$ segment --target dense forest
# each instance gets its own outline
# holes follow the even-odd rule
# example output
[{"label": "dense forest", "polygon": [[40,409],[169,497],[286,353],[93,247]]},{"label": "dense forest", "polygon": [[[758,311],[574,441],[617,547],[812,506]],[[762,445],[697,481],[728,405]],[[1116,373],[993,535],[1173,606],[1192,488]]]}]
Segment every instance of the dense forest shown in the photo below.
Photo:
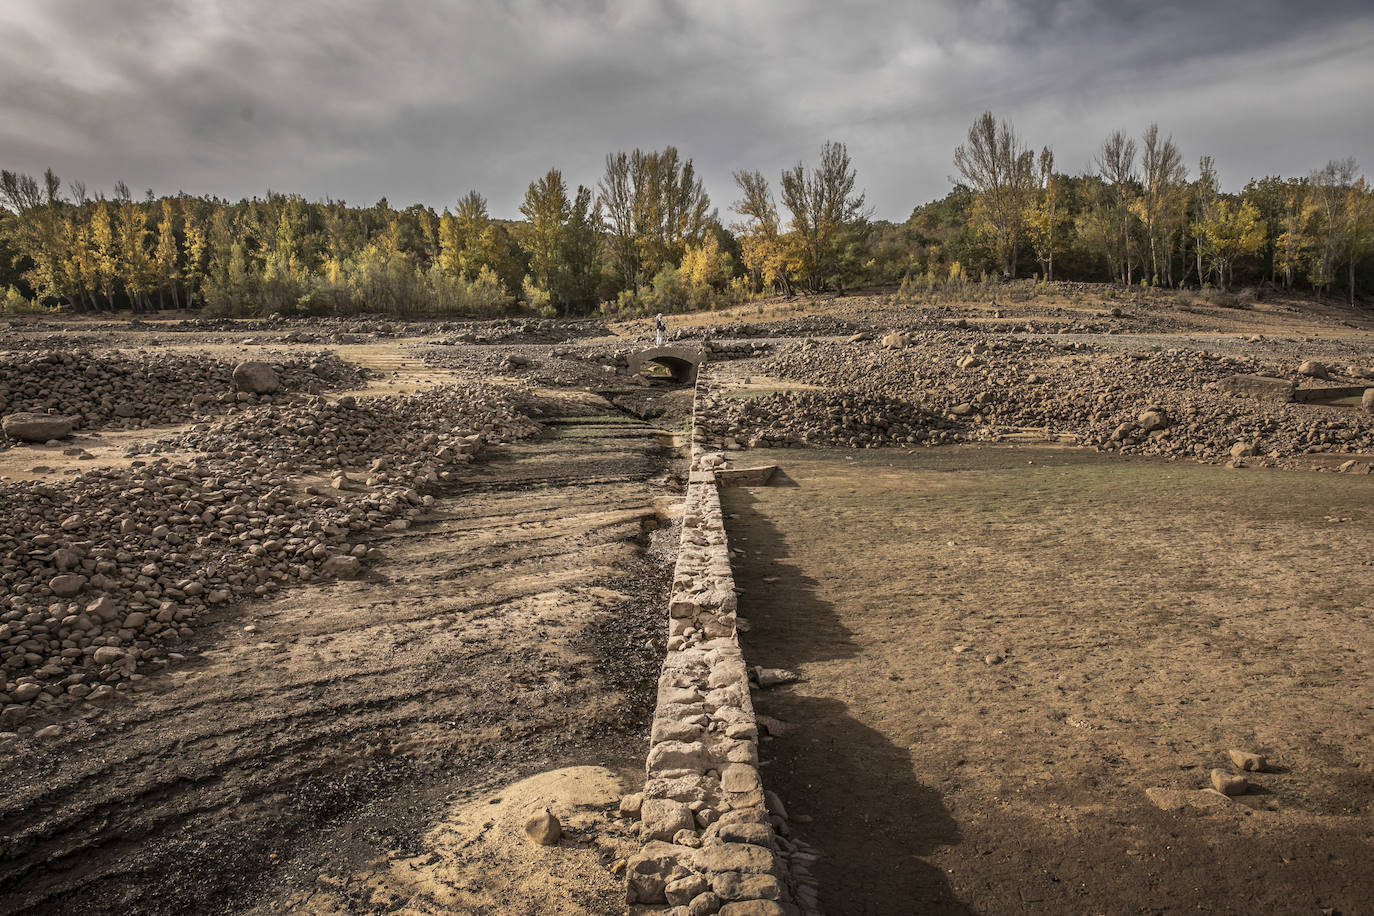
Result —
[{"label": "dense forest", "polygon": [[1019,277],[1221,289],[1264,284],[1356,301],[1374,286],[1374,195],[1352,159],[1334,160],[1302,177],[1253,179],[1235,194],[1221,190],[1212,158],[1203,155],[1192,172],[1172,139],[1151,124],[1138,139],[1116,130],[1102,143],[1091,170],[1075,176],[1056,171],[1053,150],[1026,146],[1009,123],[984,112],[952,155],[959,180],[944,198],[915,208],[904,224],[872,219],[845,145],[827,141],[815,165],[799,164],[781,174],[775,188],[759,171],[739,171],[728,226],[713,207],[695,168],[674,149],[611,153],[596,187],[570,187],[557,168],[529,183],[517,222],[491,218],[485,198],[474,190],[441,212],[419,204],[396,210],[384,199],[367,208],[276,193],[233,203],[212,197],[136,197],[120,182],[109,197],[47,172],[41,177],[0,172],[0,312],[201,309],[219,315],[380,313],[401,316],[496,316],[523,309],[544,315],[631,315],[710,307],[760,296],[901,283],[906,290]]}]

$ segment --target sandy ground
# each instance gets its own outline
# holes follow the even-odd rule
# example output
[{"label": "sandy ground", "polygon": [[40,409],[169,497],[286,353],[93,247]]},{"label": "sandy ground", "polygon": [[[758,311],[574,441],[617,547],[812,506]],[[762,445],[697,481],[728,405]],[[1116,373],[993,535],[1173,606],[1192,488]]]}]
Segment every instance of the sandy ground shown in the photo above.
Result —
[{"label": "sandy ground", "polygon": [[[833,913],[1365,913],[1374,897],[1374,681],[1368,661],[1374,649],[1374,478],[1309,472],[1231,471],[1180,463],[1122,460],[1054,448],[990,446],[894,452],[749,452],[739,464],[780,463],[782,485],[723,491],[745,615],[752,625],[744,646],[752,663],[793,668],[807,680],[758,695],[759,712],[801,727],[764,745],[765,781],[813,825],[796,828],[826,856],[817,868],[822,899]],[[1251,775],[1255,791],[1218,807],[1160,810],[1146,789],[1201,790],[1232,747],[1268,754],[1274,771]]]},{"label": "sandy ground", "polygon": [[[376,541],[386,557],[363,580],[309,586],[223,612],[168,673],[139,681],[131,695],[68,720],[60,738],[0,748],[7,783],[0,805],[0,912],[27,914],[277,912],[394,912],[403,897],[406,913],[615,913],[623,909],[622,880],[611,872],[623,838],[606,821],[621,782],[640,771],[661,648],[661,616],[671,564],[671,491],[660,480],[672,458],[651,426],[604,413],[553,422],[543,439],[497,450],[445,495],[434,513],[409,530]],[[569,838],[557,848],[531,850],[512,826],[534,805],[550,804],[569,821]],[[582,779],[538,775],[578,766],[604,768]],[[543,877],[513,894],[520,867]]]}]

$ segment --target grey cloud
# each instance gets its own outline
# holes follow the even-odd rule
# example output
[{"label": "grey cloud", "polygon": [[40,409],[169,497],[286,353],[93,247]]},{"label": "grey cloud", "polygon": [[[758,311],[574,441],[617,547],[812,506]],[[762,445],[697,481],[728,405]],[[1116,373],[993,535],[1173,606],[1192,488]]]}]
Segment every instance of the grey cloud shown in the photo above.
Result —
[{"label": "grey cloud", "polygon": [[233,3],[208,0],[10,0],[0,8],[0,29],[10,34],[0,72],[0,165],[35,173],[46,167],[104,189],[121,177],[134,187],[238,197],[273,189],[366,202],[449,204],[470,187],[487,193],[497,214],[513,216],[527,181],[556,165],[572,183],[595,184],[607,150],[673,144],[695,160],[722,215],[734,196],[730,171],[756,167],[770,175],[798,160],[811,161],[825,138],[846,141],[879,216],[896,219],[947,190],[951,153],[974,116],[986,107],[1012,120],[1029,143],[1054,145],[1062,168],[1085,168],[1099,139],[1116,126],[1137,132],[1153,119],[1176,136],[1186,156],[1215,155],[1229,187],[1264,173],[1300,174],[1334,156],[1368,157],[1374,125],[1367,87],[1374,84],[1374,18],[1366,3],[1315,0],[1297,15],[1281,0],[1215,3],[1055,0],[903,3],[753,0],[701,4],[678,0],[535,0],[422,3],[415,0],[241,0]]}]

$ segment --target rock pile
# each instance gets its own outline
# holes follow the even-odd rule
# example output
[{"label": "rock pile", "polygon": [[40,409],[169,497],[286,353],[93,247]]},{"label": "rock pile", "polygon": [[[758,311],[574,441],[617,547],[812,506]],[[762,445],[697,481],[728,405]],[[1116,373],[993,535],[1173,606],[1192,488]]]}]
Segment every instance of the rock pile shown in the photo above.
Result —
[{"label": "rock pile", "polygon": [[[144,450],[195,450],[191,461],[163,457],[124,468],[97,468],[57,484],[35,481],[0,485],[0,665],[3,671],[0,728],[13,729],[35,710],[106,697],[150,666],[164,665],[193,634],[195,621],[207,608],[321,576],[348,577],[359,575],[370,550],[363,542],[370,530],[405,527],[434,500],[431,492],[484,444],[532,434],[538,426],[517,413],[507,394],[481,386],[450,386],[407,397],[303,401],[245,408]],[[324,471],[318,481],[300,479],[312,470]]]},{"label": "rock pile", "polygon": [[[136,428],[181,423],[202,416],[213,415],[237,399],[233,363],[212,357],[165,353],[127,353],[74,350],[51,350],[33,354],[12,354],[0,360],[0,414],[53,412],[71,418],[75,429]],[[325,351],[259,364],[277,378],[277,388],[286,392],[316,392],[360,385],[366,374],[332,353]],[[0,447],[14,443],[7,434]],[[241,394],[256,390],[239,385]],[[254,369],[255,377],[265,379],[261,370]]]},{"label": "rock pile", "polygon": [[[954,333],[947,331],[906,333],[906,345],[887,351],[870,342],[804,342],[786,347],[761,365],[769,375],[828,388],[824,395],[794,393],[723,407],[719,432],[746,444],[900,445],[904,442],[943,441],[958,435],[985,437],[1007,429],[1029,429],[1067,436],[1100,449],[1224,462],[1237,442],[1251,443],[1254,454],[1277,459],[1314,452],[1374,450],[1374,422],[1366,412],[1240,398],[1224,390],[1236,375],[1287,375],[1250,359],[1182,349],[1128,353],[1102,350],[1086,344],[998,337],[974,330]],[[1140,418],[1149,408],[1155,412],[1147,422]]]},{"label": "rock pile", "polygon": [[877,394],[832,390],[779,391],[762,397],[723,399],[698,422],[720,442],[747,447],[835,446],[844,447],[902,447],[952,441],[960,437],[954,421],[912,402]]}]

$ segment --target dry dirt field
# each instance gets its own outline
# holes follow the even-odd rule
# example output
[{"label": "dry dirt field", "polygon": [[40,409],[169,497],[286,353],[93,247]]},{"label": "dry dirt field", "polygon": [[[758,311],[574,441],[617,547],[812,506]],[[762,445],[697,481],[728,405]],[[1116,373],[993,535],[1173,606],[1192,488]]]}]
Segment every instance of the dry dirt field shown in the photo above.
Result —
[{"label": "dry dirt field", "polygon": [[[784,450],[748,453],[748,464],[778,462],[786,478],[769,487],[722,490],[740,588],[746,655],[757,664],[795,669],[806,680],[759,694],[758,711],[795,727],[764,745],[765,780],[815,826],[796,828],[823,853],[818,882],[828,912],[853,914],[964,913],[1363,913],[1374,898],[1374,683],[1369,662],[1374,645],[1374,477],[1205,467],[1047,447],[955,446],[923,450]],[[1147,789],[1201,790],[1232,747],[1266,754],[1272,771],[1251,774],[1251,794],[1171,812],[1152,805]]]},{"label": "dry dirt field", "polygon": [[[677,453],[673,437],[586,391],[525,388],[520,396],[545,427],[536,438],[494,447],[430,492],[435,501],[405,531],[375,531],[362,578],[309,582],[202,614],[191,643],[178,645],[169,665],[127,679],[114,698],[30,717],[0,743],[6,790],[0,798],[0,913],[385,913],[617,913],[623,909],[624,887],[611,868],[633,841],[609,815],[638,782],[663,636],[661,618],[673,559]],[[143,464],[124,450],[177,433],[186,427],[82,431],[74,449],[21,445],[0,451],[0,485],[58,482],[85,471]],[[428,390],[455,373],[427,366],[399,342],[340,346],[344,358],[374,374],[354,395],[369,398]],[[150,342],[160,352],[245,359],[291,351],[249,338]],[[563,819],[564,841],[554,850],[529,846],[519,829],[530,809],[547,805]],[[116,333],[102,344],[148,349],[150,333]],[[172,468],[195,457],[190,451],[160,450]]]},{"label": "dry dirt field", "polygon": [[[366,579],[303,587],[225,614],[201,638],[203,650],[169,673],[145,679],[121,703],[85,711],[55,740],[6,754],[7,787],[0,811],[6,829],[0,911],[17,913],[390,912],[403,896],[409,912],[541,913],[552,900],[565,912],[615,912],[623,891],[609,869],[617,837],[589,830],[539,869],[554,873],[522,887],[511,870],[526,853],[507,824],[493,837],[470,836],[461,856],[445,855],[443,874],[424,874],[464,820],[463,805],[477,803],[488,828],[507,785],[531,774],[547,774],[515,792],[509,809],[518,820],[538,798],[586,821],[603,820],[623,776],[637,771],[652,685],[669,554],[650,546],[667,509],[664,489],[648,480],[665,469],[664,449],[650,429],[611,416],[564,419],[537,442],[512,446],[472,471],[420,525],[379,539],[383,559]],[[600,766],[590,794],[571,792],[546,772],[576,765]],[[412,875],[409,885],[376,877],[394,862]]]},{"label": "dry dirt field", "polygon": [[[617,914],[626,908],[621,862],[637,845],[634,822],[616,816],[618,796],[641,785],[676,542],[689,392],[625,377],[625,351],[651,342],[650,321],[397,322],[375,318],[235,321],[174,316],[136,322],[103,319],[0,322],[0,408],[84,413],[74,436],[58,445],[0,443],[0,774],[0,914]],[[1328,304],[1027,285],[902,301],[886,292],[758,304],[669,319],[674,337],[715,342],[713,372],[733,383],[729,434],[767,445],[803,412],[819,443],[958,442],[906,450],[794,448],[729,451],[739,465],[781,463],[780,486],[726,491],[751,663],[796,668],[807,680],[758,694],[760,711],[797,727],[763,743],[765,781],[794,811],[793,829],[825,855],[815,869],[829,913],[1368,912],[1374,889],[1371,636],[1374,421],[1351,397],[1316,406],[1224,399],[1207,385],[1234,370],[1275,372],[1300,384],[1352,385],[1374,377],[1374,320]],[[1162,810],[1145,791],[1201,789],[1232,747],[1267,753],[1273,766],[1227,807]],[[228,369],[244,358],[278,363],[290,386],[261,401],[230,390]],[[564,841],[546,849],[521,838],[524,814],[547,804],[563,819]],[[95,621],[86,613],[103,588],[129,608]],[[354,577],[323,574],[336,549],[358,559]],[[1167,412],[1167,429],[1145,429],[1136,419],[1151,404]],[[85,584],[62,601],[52,579],[82,571]],[[480,428],[488,439],[475,460],[453,453]],[[1234,471],[1221,467],[1239,438],[1253,445]],[[1329,364],[1327,380],[1298,375],[1306,358]],[[894,350],[879,342],[895,329],[910,338]]]}]

